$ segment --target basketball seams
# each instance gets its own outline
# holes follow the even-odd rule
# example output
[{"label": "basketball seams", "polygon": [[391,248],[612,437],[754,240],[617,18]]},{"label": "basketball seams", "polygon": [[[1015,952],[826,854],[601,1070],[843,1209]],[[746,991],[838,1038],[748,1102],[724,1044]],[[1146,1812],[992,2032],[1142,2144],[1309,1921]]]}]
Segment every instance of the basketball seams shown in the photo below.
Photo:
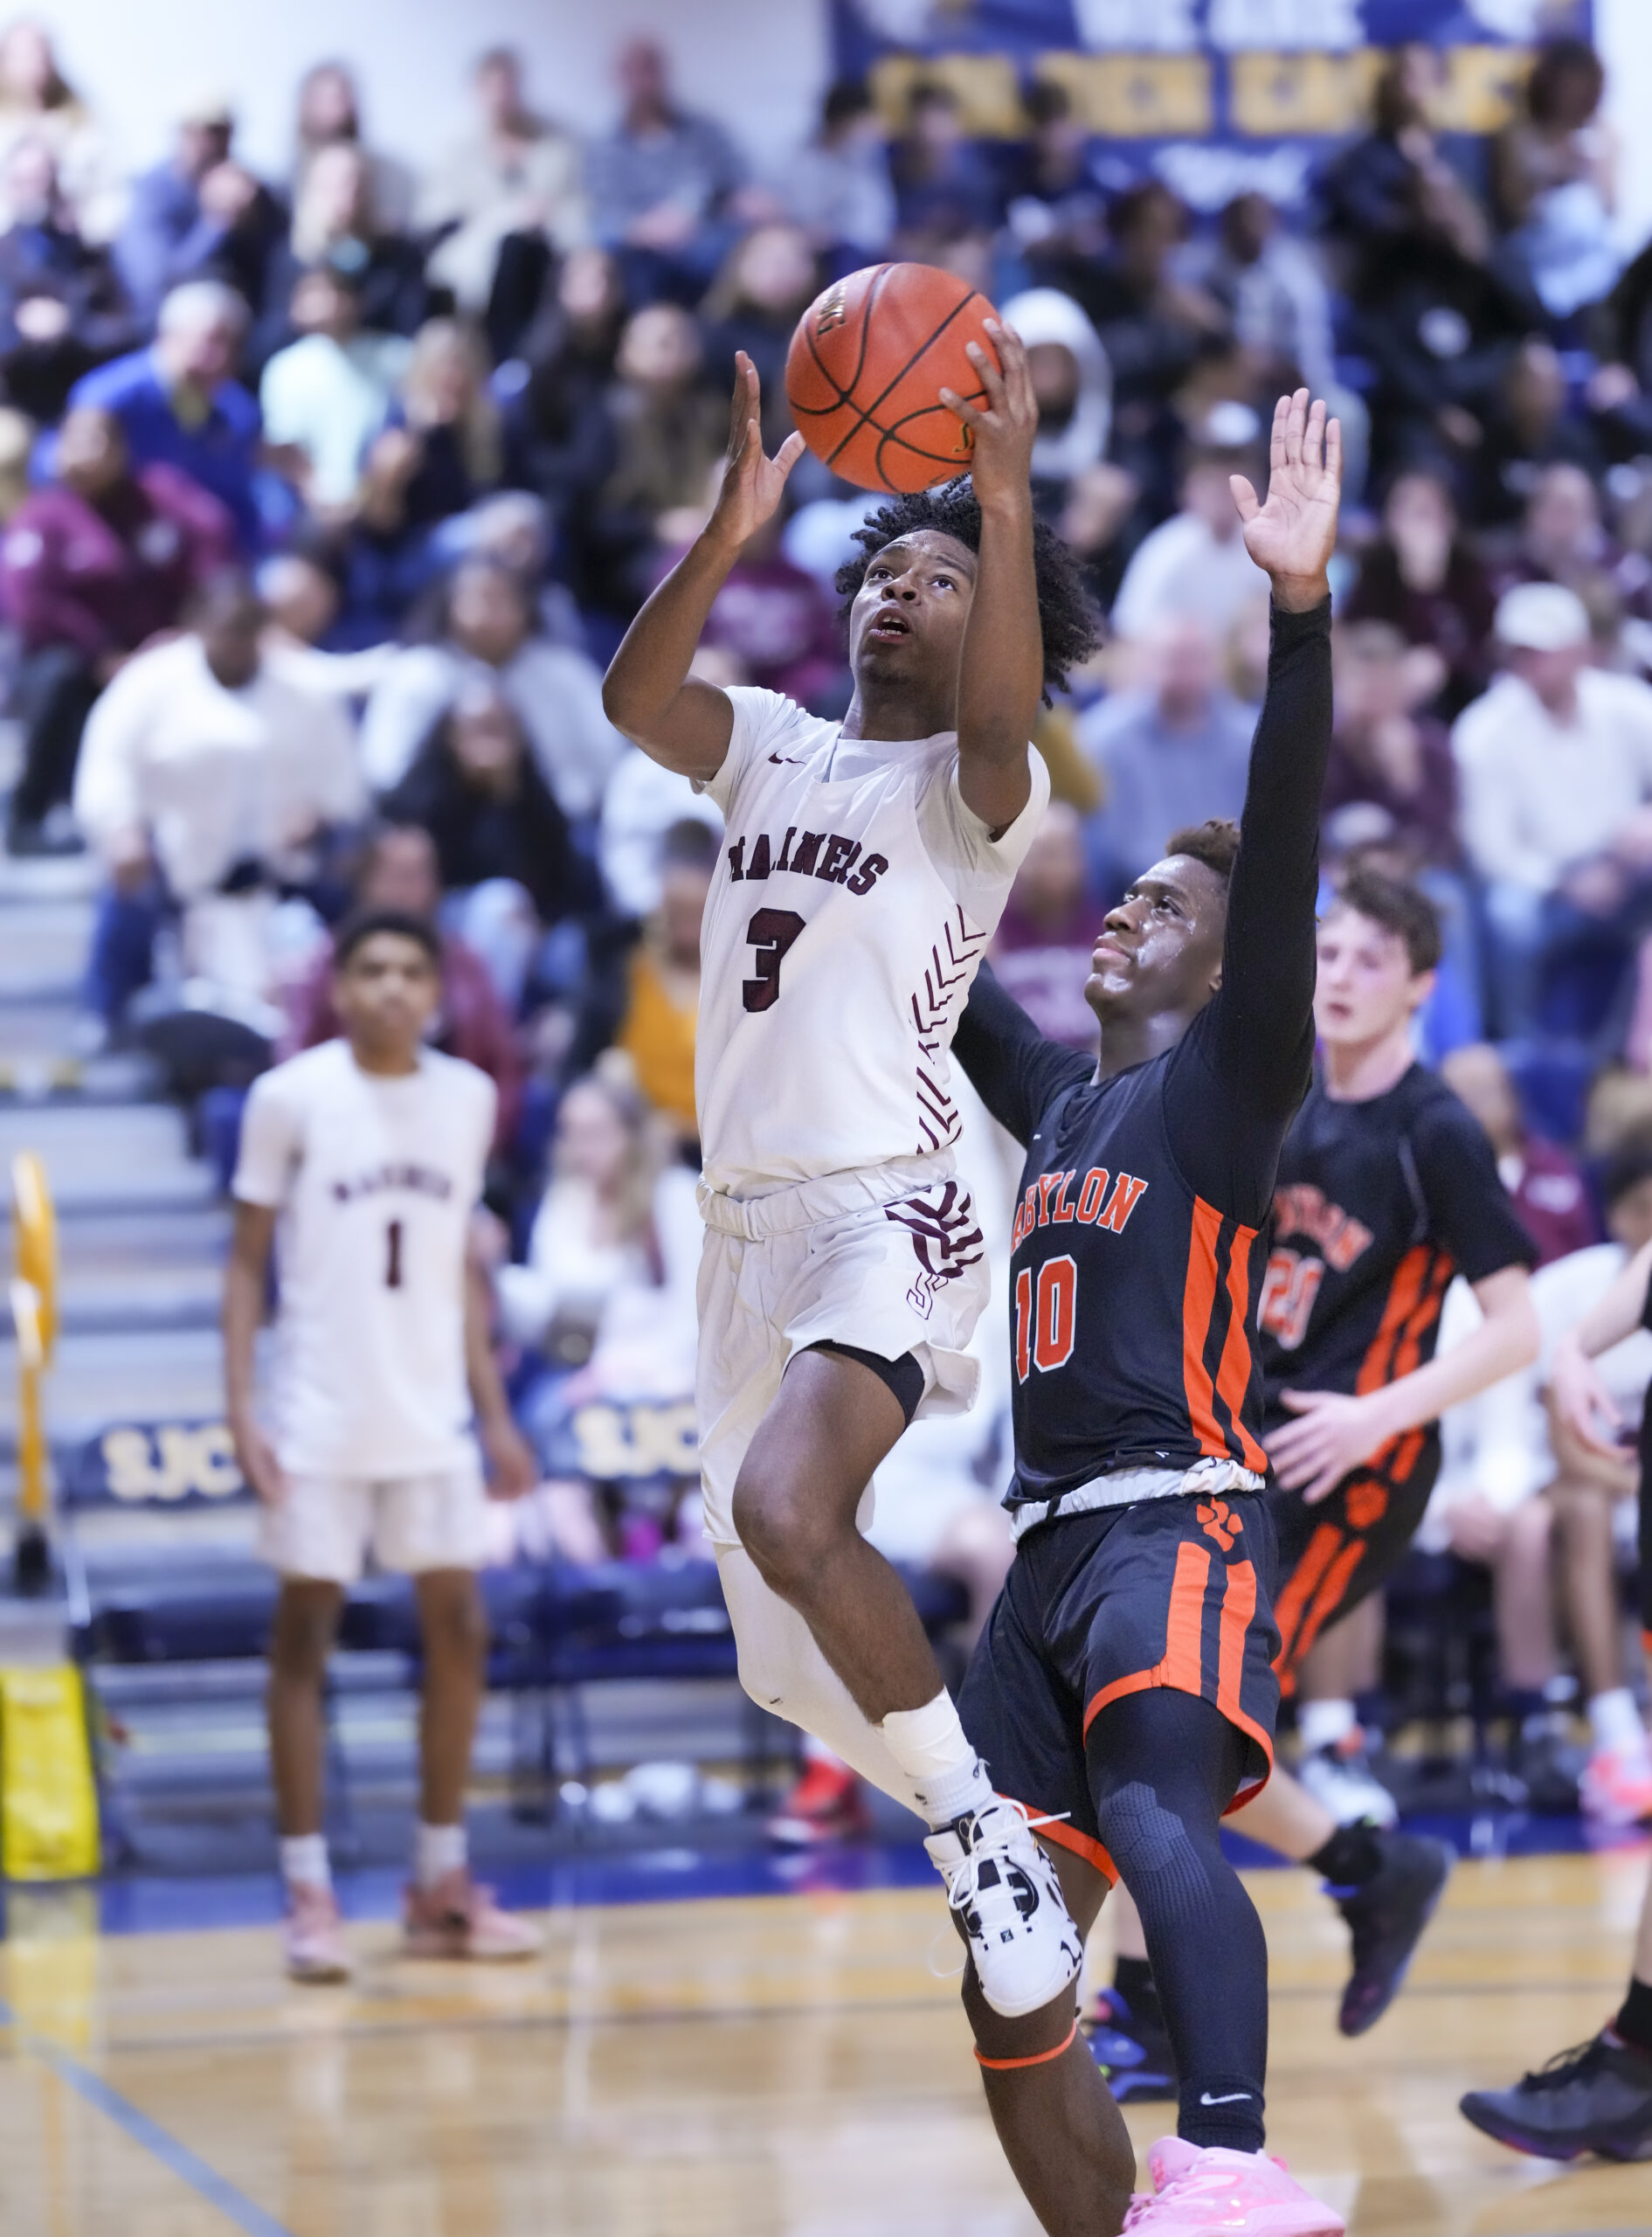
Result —
[{"label": "basketball seams", "polygon": [[820,355],[808,313],[802,322],[803,336],[815,366],[835,395],[835,402],[825,406],[799,406],[789,397],[794,413],[801,410],[810,416],[825,416],[843,407],[854,410],[853,393],[864,369],[870,330],[871,316],[878,292],[892,267],[888,262],[877,267],[857,309],[860,322],[859,354],[848,386],[845,388]]},{"label": "basketball seams", "polygon": [[[967,470],[972,440],[947,406],[928,398],[886,424],[876,416],[969,311],[991,313],[992,306],[971,286],[909,350],[906,355],[864,405],[855,401],[856,391],[875,355],[887,355],[890,344],[921,303],[926,289],[920,287],[916,301],[901,289],[894,292],[894,336],[879,338],[879,351],[874,353],[874,322],[887,290],[916,267],[884,263],[872,271],[845,326],[858,317],[860,331],[848,344],[854,362],[839,373],[829,364],[806,312],[793,341],[800,385],[833,400],[802,402],[787,391],[795,420],[826,421],[818,454],[830,467],[896,494]],[[923,423],[938,412],[947,414],[948,448],[940,454],[925,447]],[[949,366],[937,378],[948,378],[966,403],[979,405],[987,401],[985,384],[969,385]],[[922,481],[896,482],[885,469],[886,460],[924,474]],[[947,276],[937,267],[927,275],[930,297],[944,293]],[[831,427],[842,419],[850,422],[834,442]],[[956,341],[946,354],[955,359],[962,345]],[[963,433],[963,456],[953,446]]]},{"label": "basketball seams", "polygon": [[909,357],[893,378],[865,408],[854,407],[860,413],[858,423],[834,448],[826,462],[831,464],[840,455],[845,446],[868,425],[877,425],[874,417],[878,408],[900,385],[947,329],[971,303],[979,299],[978,292],[972,287]]}]

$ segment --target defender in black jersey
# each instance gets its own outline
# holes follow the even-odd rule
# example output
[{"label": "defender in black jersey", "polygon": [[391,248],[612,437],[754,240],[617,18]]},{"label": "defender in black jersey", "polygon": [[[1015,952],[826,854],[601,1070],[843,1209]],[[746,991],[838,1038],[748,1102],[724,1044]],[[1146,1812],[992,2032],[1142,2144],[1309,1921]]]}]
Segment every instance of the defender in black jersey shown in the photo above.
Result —
[{"label": "defender in black jersey", "polygon": [[[1474,2126],[1517,2150],[1565,2162],[1592,2151],[1615,2161],[1652,2161],[1652,1883],[1649,1880],[1642,1908],[1628,1995],[1614,2019],[1591,2040],[1551,2060],[1510,2088],[1468,2092],[1459,2108]],[[1551,1373],[1551,1396],[1566,1425],[1586,1446],[1615,1461],[1624,1457],[1626,1426],[1592,1362],[1640,1327],[1652,1328],[1652,1243],[1641,1249],[1582,1322],[1558,1343]],[[1652,1394],[1649,1393],[1639,1429],[1641,1610],[1646,1649],[1652,1655]]]},{"label": "defender in black jersey", "polygon": [[[1261,1279],[1259,1317],[1266,1400],[1262,1434],[1279,1482],[1268,1502],[1280,1547],[1275,1612],[1282,1638],[1275,1669],[1289,1688],[1316,1638],[1391,1575],[1415,1534],[1438,1468],[1438,1414],[1530,1362],[1539,1341],[1526,1278],[1535,1253],[1502,1184],[1485,1132],[1453,1093],[1411,1056],[1411,1018],[1429,993],[1440,951],[1439,924],[1422,894],[1365,869],[1345,880],[1318,933],[1315,1012],[1326,1067],[1290,1127],[1280,1160],[1269,1255]],[[1329,1763],[1310,1791],[1282,1770],[1238,1823],[1247,1836],[1324,1873],[1352,1933],[1353,1963],[1338,2017],[1344,2033],[1365,2033],[1391,2002],[1448,1877],[1452,1854],[1443,1844],[1339,1821],[1331,1804],[1352,1790],[1358,1815],[1365,1799],[1340,1763]],[[1154,1999],[1121,1921],[1118,1991],[1101,2017],[1149,2054],[1120,2065],[1119,2095],[1165,2094],[1177,2061],[1153,2054]],[[1434,1357],[1445,1290],[1458,1271],[1474,1285],[1483,1323],[1443,1361]],[[1318,1702],[1337,1732],[1355,1732],[1353,1704]]]},{"label": "defender in black jersey", "polygon": [[[1411,1059],[1410,1018],[1429,991],[1441,946],[1437,919],[1421,894],[1365,868],[1345,879],[1320,932],[1316,1011],[1326,1066],[1291,1127],[1282,1156],[1259,1318],[1267,1397],[1265,1439],[1287,1498],[1279,1502],[1281,1677],[1289,1690],[1317,1637],[1385,1581],[1409,1547],[1439,1471],[1439,1411],[1530,1362],[1538,1338],[1524,1276],[1537,1257],[1500,1178],[1485,1131],[1444,1082]],[[1469,1341],[1430,1375],[1446,1289],[1458,1272],[1474,1286],[1485,1319]]]},{"label": "defender in black jersey", "polygon": [[[1181,835],[1107,919],[1086,992],[1102,1024],[1101,1067],[1041,1035],[985,970],[978,977],[954,1049],[990,1111],[1027,1147],[1012,1258],[1016,1562],[967,1674],[959,1711],[999,1789],[1028,1807],[1055,1853],[1075,1920],[1086,1928],[1118,1877],[1137,1896],[1183,2065],[1179,2137],[1153,2156],[1159,2195],[1138,2226],[1169,2225],[1178,2186],[1219,2172],[1232,2184],[1227,2227],[1333,2233],[1343,2226],[1261,2159],[1267,1956],[1259,1919],[1219,1846],[1220,1816],[1268,1773],[1276,1700],[1274,1561],[1255,1320],[1261,1248],[1281,1144],[1311,1072],[1317,814],[1331,721],[1325,566],[1334,543],[1339,440],[1302,392],[1275,415],[1267,509],[1237,484],[1250,552],[1274,578],[1274,638],[1241,831],[1217,824]],[[1012,2164],[1048,2231],[1089,2231],[1065,2202],[1066,2172],[1082,2151],[1058,2085],[1075,2026],[1070,1998],[1028,2022],[1020,2056],[988,2073],[988,2098]]]}]

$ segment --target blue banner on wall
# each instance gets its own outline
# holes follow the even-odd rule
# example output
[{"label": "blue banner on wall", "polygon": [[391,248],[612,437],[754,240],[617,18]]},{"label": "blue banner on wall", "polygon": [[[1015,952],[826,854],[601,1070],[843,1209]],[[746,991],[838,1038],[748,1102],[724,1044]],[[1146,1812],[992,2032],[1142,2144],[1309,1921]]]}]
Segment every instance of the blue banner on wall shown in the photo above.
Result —
[{"label": "blue banner on wall", "polygon": [[1061,82],[1100,142],[1102,183],[1120,185],[1152,170],[1197,207],[1213,210],[1248,186],[1286,204],[1300,200],[1313,167],[1330,146],[1367,126],[1374,82],[1390,47],[1420,39],[1442,51],[1437,123],[1446,132],[1484,135],[1504,122],[1535,39],[1558,30],[1588,35],[1590,0],[831,0],[837,74],[869,79],[883,112],[898,124],[914,79],[942,79],[956,93],[970,129],[985,137],[1014,137],[1023,129],[1020,90],[1036,78]]}]

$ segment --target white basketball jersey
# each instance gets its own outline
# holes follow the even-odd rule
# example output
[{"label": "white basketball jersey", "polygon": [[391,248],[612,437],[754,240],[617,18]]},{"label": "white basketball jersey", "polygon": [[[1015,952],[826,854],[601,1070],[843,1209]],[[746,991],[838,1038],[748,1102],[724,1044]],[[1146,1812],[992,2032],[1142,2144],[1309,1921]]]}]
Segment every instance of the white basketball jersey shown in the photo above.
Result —
[{"label": "white basketball jersey", "polygon": [[390,1078],[363,1072],[342,1037],[305,1052],[259,1077],[248,1096],[234,1189],[239,1200],[279,1209],[277,1261],[280,1290],[271,1430],[278,1459],[293,1472],[384,1479],[457,1469],[473,1458],[464,1340],[465,1253],[470,1214],[480,1198],[494,1119],[494,1084],[473,1065],[424,1049],[416,1073]]},{"label": "white basketball jersey", "polygon": [[797,1183],[934,1153],[945,1171],[961,1121],[950,1091],[950,1044],[970,986],[1049,796],[1042,758],[1031,752],[1032,795],[1017,821],[996,841],[958,793],[956,734],[894,744],[844,738],[840,728],[764,689],[734,688],[734,731],[724,765],[705,787],[724,812],[726,843],[704,916],[695,1092],[707,1185],[744,1200]]}]

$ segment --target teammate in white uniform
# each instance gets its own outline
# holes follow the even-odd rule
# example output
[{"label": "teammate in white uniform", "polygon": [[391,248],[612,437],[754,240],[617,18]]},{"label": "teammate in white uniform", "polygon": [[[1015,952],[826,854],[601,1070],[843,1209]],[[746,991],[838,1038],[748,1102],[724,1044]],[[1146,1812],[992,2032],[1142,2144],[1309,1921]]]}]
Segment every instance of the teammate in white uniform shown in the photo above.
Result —
[{"label": "teammate in white uniform", "polygon": [[[422,1045],[439,995],[439,938],[425,919],[384,909],[362,913],[336,943],[333,994],[345,1035],[280,1064],[255,1082],[245,1112],[224,1313],[228,1409],[240,1465],[261,1501],[261,1548],[282,1578],[270,1651],[269,1730],[288,1906],[287,1970],[298,1980],[342,1979],[349,1972],[321,1833],[322,1679],[345,1589],[360,1578],[366,1555],[415,1578],[425,1659],[418,1849],[405,1908],[406,1944],[412,1954],[497,1958],[531,1955],[539,1936],[500,1910],[468,1875],[461,1807],[484,1673],[485,1624],[474,1574],[484,1555],[487,1496],[471,1424],[473,1408],[499,1496],[518,1496],[536,1480],[534,1458],[513,1426],[489,1347],[481,1291],[467,1268],[467,1243],[494,1129],[494,1087],[484,1073]],[[253,1344],[264,1308],[272,1239],[279,1236],[280,1299],[268,1433],[253,1409]]]},{"label": "teammate in white uniform", "polygon": [[700,1279],[699,1412],[706,1523],[717,1550],[746,1688],[922,1814],[989,2001],[1006,2015],[1033,2010],[1074,1976],[1082,1955],[1055,1880],[1023,1817],[998,1800],[958,1722],[916,1614],[897,1575],[856,1527],[874,1472],[916,1414],[967,1408],[977,1374],[964,1350],[988,1286],[981,1235],[951,1160],[959,1120],[950,1091],[950,1044],[974,973],[1047,798],[1047,776],[1026,743],[1043,690],[1090,642],[1088,613],[1070,554],[1033,518],[1028,468],[1038,414],[1021,343],[994,329],[1002,371],[977,348],[985,408],[941,394],[974,433],[973,482],[887,505],[859,534],[866,558],[845,571],[855,695],[842,723],[822,721],[770,692],[708,686],[688,675],[700,631],[743,544],[776,509],[802,439],[764,456],[756,370],[738,357],[728,467],[711,523],[632,623],[604,687],[609,717],[649,754],[710,793],[726,818],[725,852],[706,911],[696,1066],[707,1236]]}]

